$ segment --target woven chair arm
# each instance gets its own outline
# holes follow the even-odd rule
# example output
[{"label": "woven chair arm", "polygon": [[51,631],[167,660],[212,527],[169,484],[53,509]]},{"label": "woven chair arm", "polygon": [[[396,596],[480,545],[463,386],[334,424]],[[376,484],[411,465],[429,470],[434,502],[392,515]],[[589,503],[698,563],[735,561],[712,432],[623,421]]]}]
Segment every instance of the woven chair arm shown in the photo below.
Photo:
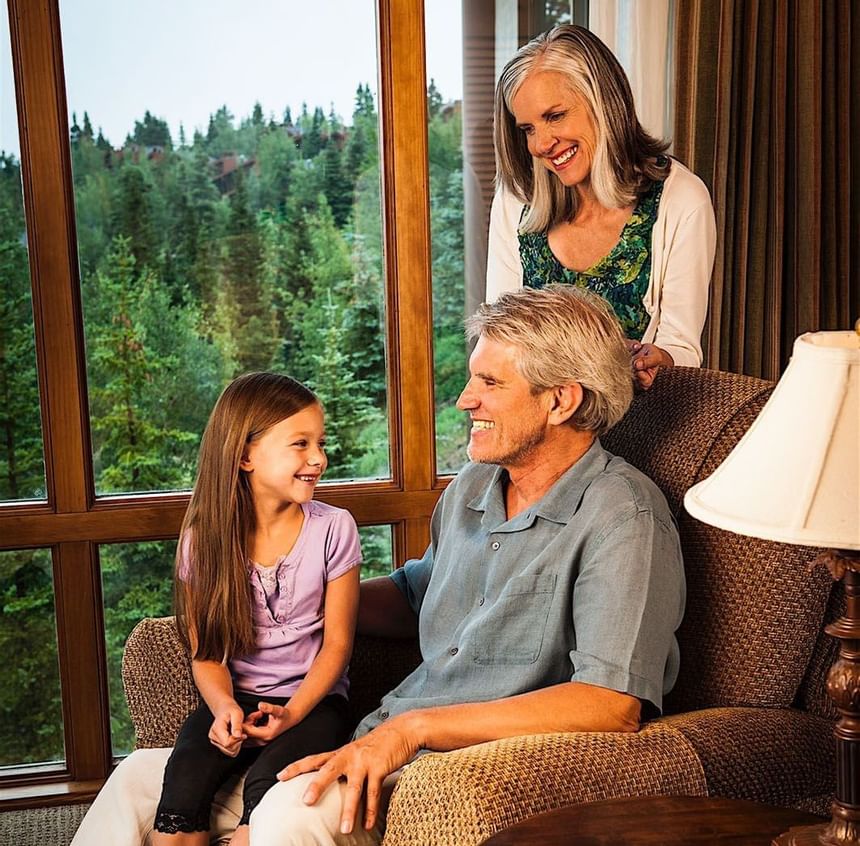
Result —
[{"label": "woven chair arm", "polygon": [[124,690],[135,732],[136,748],[171,747],[185,718],[197,705],[199,697],[192,679],[190,657],[180,640],[173,617],[143,619],[127,638],[122,661],[122,675]]},{"label": "woven chair arm", "polygon": [[570,733],[524,736],[486,743],[448,753],[431,753],[420,757],[403,772],[392,798],[383,846],[468,846],[479,843],[494,833],[534,814],[576,803],[636,795],[707,795],[705,776],[694,750],[678,730],[656,721],[635,734],[607,733]]}]

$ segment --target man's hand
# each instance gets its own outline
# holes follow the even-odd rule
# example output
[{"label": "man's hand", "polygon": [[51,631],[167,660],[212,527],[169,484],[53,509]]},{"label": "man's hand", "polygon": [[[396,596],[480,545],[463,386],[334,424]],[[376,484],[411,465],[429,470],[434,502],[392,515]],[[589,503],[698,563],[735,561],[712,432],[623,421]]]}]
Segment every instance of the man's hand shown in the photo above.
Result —
[{"label": "man's hand", "polygon": [[626,342],[632,358],[632,365],[639,387],[646,390],[651,387],[660,367],[669,367],[674,366],[674,361],[671,355],[661,348],[652,344],[643,344],[637,341],[628,340]]},{"label": "man's hand", "polygon": [[291,727],[299,722],[290,711],[289,706],[282,706],[263,701],[258,703],[258,709],[247,716],[242,726],[243,731],[247,737],[256,741],[260,744],[267,744]]},{"label": "man's hand", "polygon": [[332,752],[309,756],[290,765],[278,774],[278,779],[284,781],[302,773],[318,771],[318,775],[312,780],[303,797],[305,804],[313,805],[328,786],[343,777],[346,781],[347,791],[341,818],[341,833],[351,833],[355,825],[359,803],[366,784],[366,805],[364,828],[371,830],[377,821],[382,784],[386,776],[411,761],[420,748],[416,722],[411,713],[393,718],[363,737]]},{"label": "man's hand", "polygon": [[242,727],[244,719],[243,711],[235,701],[229,701],[216,711],[209,735],[210,742],[226,755],[233,757],[237,756],[246,737]]}]

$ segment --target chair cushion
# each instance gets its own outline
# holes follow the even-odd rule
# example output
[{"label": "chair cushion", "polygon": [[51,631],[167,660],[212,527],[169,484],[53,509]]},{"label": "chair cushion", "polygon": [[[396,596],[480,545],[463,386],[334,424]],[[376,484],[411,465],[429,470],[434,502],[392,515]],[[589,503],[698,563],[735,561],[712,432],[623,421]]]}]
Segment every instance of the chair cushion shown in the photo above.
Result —
[{"label": "chair cushion", "polygon": [[687,581],[687,609],[678,636],[681,652],[681,669],[675,688],[665,701],[665,712],[720,706],[790,707],[795,698],[819,633],[830,589],[829,575],[821,568],[811,573],[806,566],[817,551],[744,537],[708,526],[690,517],[681,507],[686,490],[718,467],[761,410],[773,386],[769,382],[741,375],[687,368],[673,368],[660,374],[652,390],[638,395],[626,417],[603,439],[609,450],[623,456],[657,482],[678,517]]},{"label": "chair cushion", "polygon": [[680,731],[695,749],[707,778],[709,795],[751,800],[786,807],[811,807],[810,796],[830,794],[835,783],[835,752],[832,724],[829,720],[792,709],[718,708],[674,716],[660,720]]}]

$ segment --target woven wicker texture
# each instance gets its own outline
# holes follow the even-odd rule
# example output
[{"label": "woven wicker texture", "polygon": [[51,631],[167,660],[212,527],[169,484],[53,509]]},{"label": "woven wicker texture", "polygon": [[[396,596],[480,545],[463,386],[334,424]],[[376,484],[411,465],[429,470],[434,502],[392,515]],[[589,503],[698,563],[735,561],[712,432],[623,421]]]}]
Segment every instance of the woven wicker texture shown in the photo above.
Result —
[{"label": "woven wicker texture", "polygon": [[580,733],[539,735],[501,740],[444,754],[427,754],[406,769],[392,798],[383,846],[466,846],[479,843],[493,833],[534,814],[573,803],[633,795],[706,795],[706,785],[698,759],[682,735],[670,726],[654,722],[637,734]]},{"label": "woven wicker texture", "polygon": [[810,807],[812,797],[827,796],[835,784],[835,749],[831,723],[827,719],[790,709],[720,708],[669,717],[667,722],[682,733],[696,750],[707,777],[710,795],[752,800],[787,807]]},{"label": "woven wicker texture", "polygon": [[191,674],[190,659],[179,638],[173,617],[144,619],[133,629],[126,642],[122,664],[123,685],[135,731],[137,748],[148,748],[172,746],[185,717],[198,705],[199,699]]},{"label": "woven wicker texture", "polygon": [[771,383],[741,375],[676,367],[660,376],[652,391],[639,394],[624,420],[604,439],[609,449],[622,455],[658,482],[679,518],[687,579],[687,607],[683,624],[678,634],[682,658],[680,676],[666,703],[667,712],[719,706],[787,707],[793,702],[815,644],[830,589],[827,575],[823,571],[810,573],[805,566],[816,551],[742,537],[710,527],[690,517],[681,507],[684,493],[694,483],[708,476],[722,462],[761,410],[771,391]]},{"label": "woven wicker texture", "polygon": [[391,640],[358,635],[356,639],[352,658],[349,669],[350,685],[350,711],[355,723],[378,707],[381,697],[400,683],[421,661],[417,640]]},{"label": "woven wicker texture", "polygon": [[622,421],[600,439],[607,449],[623,457],[655,481],[664,493],[675,515],[681,513],[684,494],[700,476],[700,471],[711,451],[713,443],[729,422],[740,412],[747,408],[750,420],[755,417],[768,398],[773,386],[771,382],[739,375],[691,368],[679,367],[661,372],[651,390],[637,394],[630,409]]}]

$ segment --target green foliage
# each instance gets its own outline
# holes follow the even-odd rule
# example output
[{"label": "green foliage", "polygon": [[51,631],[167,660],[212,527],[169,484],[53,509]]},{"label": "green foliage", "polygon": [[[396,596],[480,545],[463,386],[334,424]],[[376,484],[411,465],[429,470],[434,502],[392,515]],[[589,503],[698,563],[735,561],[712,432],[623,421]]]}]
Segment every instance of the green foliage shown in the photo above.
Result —
[{"label": "green foliage", "polygon": [[132,138],[134,143],[146,147],[161,147],[168,148],[172,146],[169,129],[166,121],[155,117],[147,110],[142,121],[136,121]]},{"label": "green foliage", "polygon": [[6,662],[4,683],[0,690],[0,766],[58,760],[63,758],[62,710],[58,668],[50,552],[46,550],[0,551],[0,651]]},{"label": "green foliage", "polygon": [[29,271],[26,244],[19,168],[12,159],[4,156],[0,158],[0,501],[43,497],[45,490],[44,468],[42,452],[38,386]]},{"label": "green foliage", "polygon": [[[370,86],[358,85],[350,125],[319,107],[267,121],[259,105],[238,122],[224,105],[211,116],[206,133],[195,131],[190,141],[181,127],[175,149],[166,123],[147,110],[116,151],[87,114],[72,120],[71,139],[96,489],[99,494],[188,488],[192,484],[200,435],[220,390],[239,371],[268,368],[288,373],[315,388],[326,406],[330,464],[327,479],[388,477],[390,471],[385,346],[384,274],[378,117]],[[0,552],[0,650],[13,658],[10,682],[0,688],[0,714],[9,730],[0,736],[0,764],[62,758],[63,746],[49,552]],[[0,158],[0,498],[17,499],[45,496],[30,286],[18,163]],[[461,326],[463,311],[461,132],[458,110],[445,107],[435,84],[428,92],[438,424],[439,466],[453,469],[462,462],[465,422],[453,405],[463,382],[465,351]],[[170,613],[174,542],[104,545],[100,548],[114,751],[127,752],[133,741],[119,681],[119,664],[126,635],[140,618]],[[366,576],[390,572],[392,563],[390,526],[362,528]]]},{"label": "green foliage", "polygon": [[117,544],[105,545],[100,548],[100,557],[105,615],[105,631],[107,650],[112,742],[114,754],[126,754],[134,748],[134,735],[121,684],[121,660],[123,647],[130,632],[141,618],[165,616],[172,613],[172,600],[175,541]]}]

